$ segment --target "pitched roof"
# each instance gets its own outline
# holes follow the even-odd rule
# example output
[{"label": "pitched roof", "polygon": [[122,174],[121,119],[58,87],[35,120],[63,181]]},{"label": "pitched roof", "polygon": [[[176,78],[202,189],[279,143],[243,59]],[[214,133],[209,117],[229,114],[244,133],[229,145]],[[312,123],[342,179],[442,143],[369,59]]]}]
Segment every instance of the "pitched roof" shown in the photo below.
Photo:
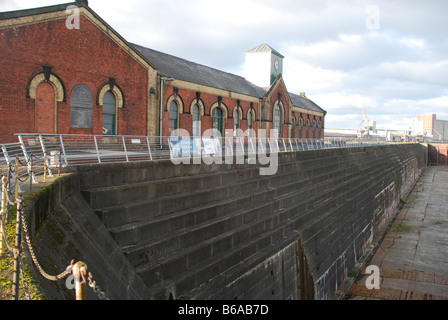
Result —
[{"label": "pitched roof", "polygon": [[252,84],[248,82],[245,78],[196,63],[177,57],[148,48],[135,44],[130,44],[138,51],[158,69],[159,73],[165,76],[172,77],[176,79],[221,89],[228,90],[233,92],[261,98],[260,94],[261,90]]},{"label": "pitched roof", "polygon": [[293,105],[293,106],[305,109],[323,113],[326,114],[327,112],[312,101],[306,97],[299,95],[291,93],[289,93],[291,101]]},{"label": "pitched roof", "polygon": [[246,52],[247,53],[264,53],[268,52],[269,53],[273,53],[278,56],[282,58],[284,58],[284,56],[274,49],[267,44],[265,43],[262,44]]},{"label": "pitched roof", "polygon": [[[80,4],[76,2],[71,2],[69,3],[49,6],[36,8],[19,10],[6,12],[0,12],[0,20],[18,18],[35,15],[55,12],[60,11],[65,11],[69,5],[75,5],[80,6]],[[81,5],[84,6],[86,5]]]}]

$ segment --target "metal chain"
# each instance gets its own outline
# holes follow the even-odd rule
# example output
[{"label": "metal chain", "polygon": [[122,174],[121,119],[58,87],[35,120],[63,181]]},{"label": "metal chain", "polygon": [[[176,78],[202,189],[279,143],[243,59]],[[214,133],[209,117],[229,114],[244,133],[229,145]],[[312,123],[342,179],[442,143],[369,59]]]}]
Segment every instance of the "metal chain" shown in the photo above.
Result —
[{"label": "metal chain", "polygon": [[95,282],[92,275],[89,271],[88,276],[88,284],[89,286],[94,292],[98,297],[101,300],[109,300],[106,295],[96,283],[96,280]]},{"label": "metal chain", "polygon": [[31,298],[28,287],[28,284],[26,280],[24,270],[22,258],[22,254],[19,260],[18,259],[19,263],[19,268],[21,273],[22,283],[25,293],[26,298],[27,300],[31,300]]}]

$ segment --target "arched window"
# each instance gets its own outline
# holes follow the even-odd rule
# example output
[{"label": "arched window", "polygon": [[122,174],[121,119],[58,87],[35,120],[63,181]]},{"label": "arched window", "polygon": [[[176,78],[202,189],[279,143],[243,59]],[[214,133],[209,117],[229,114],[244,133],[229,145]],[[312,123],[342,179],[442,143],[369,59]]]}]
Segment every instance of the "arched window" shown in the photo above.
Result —
[{"label": "arched window", "polygon": [[240,127],[240,118],[238,109],[235,109],[233,114],[234,124],[234,136],[237,136],[237,132]]},{"label": "arched window", "polygon": [[177,102],[173,100],[170,104],[169,115],[169,134],[171,134],[171,132],[177,129],[178,129],[178,106]]},{"label": "arched window", "polygon": [[218,107],[213,109],[212,118],[212,128],[218,130],[221,134],[222,136],[223,132],[223,110],[220,108]]},{"label": "arched window", "polygon": [[117,109],[116,104],[116,100],[115,95],[110,91],[108,91],[104,94],[103,99],[103,134],[110,135],[115,135],[116,133],[116,111]]},{"label": "arched window", "polygon": [[305,127],[306,133],[306,138],[309,138],[309,133],[310,121],[308,118],[306,121],[306,129]]},{"label": "arched window", "polygon": [[278,104],[276,104],[274,108],[273,119],[274,131],[274,135],[276,138],[281,137],[281,112],[280,108]]},{"label": "arched window", "polygon": [[248,126],[249,132],[249,137],[252,137],[253,135],[253,116],[251,111],[249,111],[247,117]]},{"label": "arched window", "polygon": [[298,137],[301,138],[302,138],[302,133],[303,123],[303,119],[301,116],[299,119],[298,126],[299,130],[298,133]]},{"label": "arched window", "polygon": [[193,135],[194,137],[198,137],[201,136],[200,121],[200,109],[198,105],[196,103],[193,107],[192,115],[193,117],[193,127],[192,125],[193,131]]},{"label": "arched window", "polygon": [[72,90],[70,98],[70,128],[81,128],[88,129],[92,128],[92,122],[93,100],[92,95],[90,89],[86,85],[80,84],[75,86]]},{"label": "arched window", "polygon": [[316,138],[316,120],[313,120],[312,125],[312,138]]},{"label": "arched window", "polygon": [[291,138],[295,138],[295,119],[293,116],[291,126],[291,135],[290,133]]},{"label": "arched window", "polygon": [[322,138],[323,135],[322,134],[323,129],[322,126],[322,122],[323,121],[319,120],[318,125],[318,131],[319,137],[317,138]]}]

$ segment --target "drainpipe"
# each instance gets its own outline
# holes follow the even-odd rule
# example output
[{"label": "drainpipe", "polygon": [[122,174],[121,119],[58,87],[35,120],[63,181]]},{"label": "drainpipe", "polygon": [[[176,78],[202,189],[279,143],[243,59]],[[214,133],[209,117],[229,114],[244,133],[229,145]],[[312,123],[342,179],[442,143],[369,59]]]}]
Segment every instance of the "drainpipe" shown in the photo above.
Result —
[{"label": "drainpipe", "polygon": [[163,94],[164,86],[164,79],[165,78],[161,77],[161,81],[160,98],[160,111],[159,116],[160,122],[159,126],[160,142],[160,146],[162,146],[163,140],[163,103],[164,97],[163,99],[164,92]]}]

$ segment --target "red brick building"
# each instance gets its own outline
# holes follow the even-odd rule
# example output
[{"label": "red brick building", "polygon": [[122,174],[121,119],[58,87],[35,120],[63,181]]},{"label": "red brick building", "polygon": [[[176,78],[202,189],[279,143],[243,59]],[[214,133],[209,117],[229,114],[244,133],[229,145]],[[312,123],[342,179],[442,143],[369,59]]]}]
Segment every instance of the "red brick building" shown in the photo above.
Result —
[{"label": "red brick building", "polygon": [[[87,1],[78,1],[73,3],[19,11],[0,13],[0,143],[17,142],[14,133],[76,134],[106,134],[151,136],[168,135],[173,129],[182,128],[196,136],[213,127],[222,131],[235,128],[275,129],[281,137],[323,137],[324,119],[326,112],[303,95],[292,94],[287,91],[277,61],[268,86],[264,87],[255,85],[244,78],[133,44],[129,43],[104,21],[88,6]],[[271,50],[269,46],[263,45],[251,51],[257,53]],[[276,51],[272,50],[271,56],[282,58]]]}]

